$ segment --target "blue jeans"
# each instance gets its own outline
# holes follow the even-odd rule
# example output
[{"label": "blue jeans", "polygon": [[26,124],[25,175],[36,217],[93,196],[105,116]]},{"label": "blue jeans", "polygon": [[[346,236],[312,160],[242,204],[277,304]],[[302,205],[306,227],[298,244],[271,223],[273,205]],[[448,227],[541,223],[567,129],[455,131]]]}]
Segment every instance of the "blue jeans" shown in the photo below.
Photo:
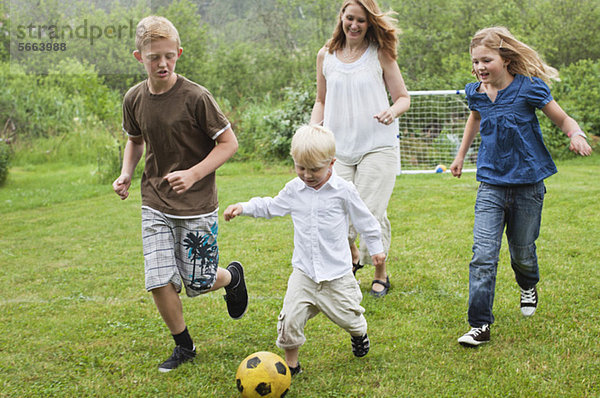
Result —
[{"label": "blue jeans", "polygon": [[497,268],[503,233],[505,228],[511,259],[511,263],[518,285],[525,290],[536,285],[539,280],[539,272],[535,242],[539,235],[544,195],[546,191],[543,181],[530,185],[508,186],[497,186],[481,183],[478,190],[475,209],[473,256],[469,266],[469,297],[468,320],[472,328],[495,322],[492,310],[494,297]]}]

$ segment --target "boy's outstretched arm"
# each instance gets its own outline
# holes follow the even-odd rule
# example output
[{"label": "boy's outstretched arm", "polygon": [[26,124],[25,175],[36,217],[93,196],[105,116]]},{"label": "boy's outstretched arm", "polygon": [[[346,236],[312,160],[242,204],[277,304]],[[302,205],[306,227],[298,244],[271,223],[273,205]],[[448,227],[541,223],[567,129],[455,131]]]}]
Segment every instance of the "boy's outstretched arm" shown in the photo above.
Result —
[{"label": "boy's outstretched arm", "polygon": [[242,205],[240,203],[236,203],[238,204],[231,205],[227,207],[223,214],[225,221],[229,221],[242,213],[243,209]]},{"label": "boy's outstretched arm", "polygon": [[131,181],[137,165],[143,154],[144,148],[144,141],[142,136],[129,136],[124,152],[121,174],[113,183],[113,189],[120,197],[123,200],[127,198],[129,194],[128,190],[131,184]]},{"label": "boy's outstretched arm", "polygon": [[170,173],[163,178],[169,182],[172,188],[177,194],[181,194],[187,191],[194,184],[216,170],[235,154],[239,145],[232,129],[229,128],[216,138],[217,144],[208,155],[206,158],[189,169],[175,171]]}]

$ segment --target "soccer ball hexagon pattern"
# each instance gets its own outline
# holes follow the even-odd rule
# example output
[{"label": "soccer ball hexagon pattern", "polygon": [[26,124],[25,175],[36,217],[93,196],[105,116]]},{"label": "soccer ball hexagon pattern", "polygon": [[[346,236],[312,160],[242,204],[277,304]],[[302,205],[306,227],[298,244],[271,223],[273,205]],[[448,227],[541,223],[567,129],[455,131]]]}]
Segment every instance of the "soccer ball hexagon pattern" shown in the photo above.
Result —
[{"label": "soccer ball hexagon pattern", "polygon": [[291,382],[291,374],[287,365],[283,359],[277,355],[273,353],[265,351],[260,351],[252,354],[245,358],[240,364],[236,373],[236,382],[238,390],[243,398],[277,398],[284,397],[289,390]]}]

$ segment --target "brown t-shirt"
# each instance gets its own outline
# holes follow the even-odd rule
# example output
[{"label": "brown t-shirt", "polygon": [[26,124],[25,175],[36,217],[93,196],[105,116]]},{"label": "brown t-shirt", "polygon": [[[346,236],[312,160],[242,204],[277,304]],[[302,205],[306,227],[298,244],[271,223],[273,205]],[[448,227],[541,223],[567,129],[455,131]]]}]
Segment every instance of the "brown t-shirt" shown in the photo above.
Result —
[{"label": "brown t-shirt", "polygon": [[143,173],[141,186],[142,204],[169,215],[180,216],[196,216],[211,213],[218,207],[215,173],[210,174],[196,183],[187,191],[181,195],[174,192],[163,177],[173,171],[188,169],[203,160],[215,146],[215,140],[230,124],[207,89],[179,75],[175,85],[165,93],[157,95],[150,93],[146,80],[133,87],[126,93],[123,103],[123,130],[132,137],[142,135],[146,145],[145,169]]}]

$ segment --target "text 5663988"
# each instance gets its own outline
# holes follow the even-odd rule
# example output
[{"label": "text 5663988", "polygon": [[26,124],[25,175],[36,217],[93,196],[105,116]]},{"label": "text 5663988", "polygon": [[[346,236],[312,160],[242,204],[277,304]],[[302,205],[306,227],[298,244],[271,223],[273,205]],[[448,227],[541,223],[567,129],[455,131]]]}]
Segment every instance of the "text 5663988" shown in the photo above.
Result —
[{"label": "text 5663988", "polygon": [[23,52],[50,52],[67,51],[67,44],[64,42],[43,42],[39,43],[35,42],[19,42],[17,46],[18,51]]}]

